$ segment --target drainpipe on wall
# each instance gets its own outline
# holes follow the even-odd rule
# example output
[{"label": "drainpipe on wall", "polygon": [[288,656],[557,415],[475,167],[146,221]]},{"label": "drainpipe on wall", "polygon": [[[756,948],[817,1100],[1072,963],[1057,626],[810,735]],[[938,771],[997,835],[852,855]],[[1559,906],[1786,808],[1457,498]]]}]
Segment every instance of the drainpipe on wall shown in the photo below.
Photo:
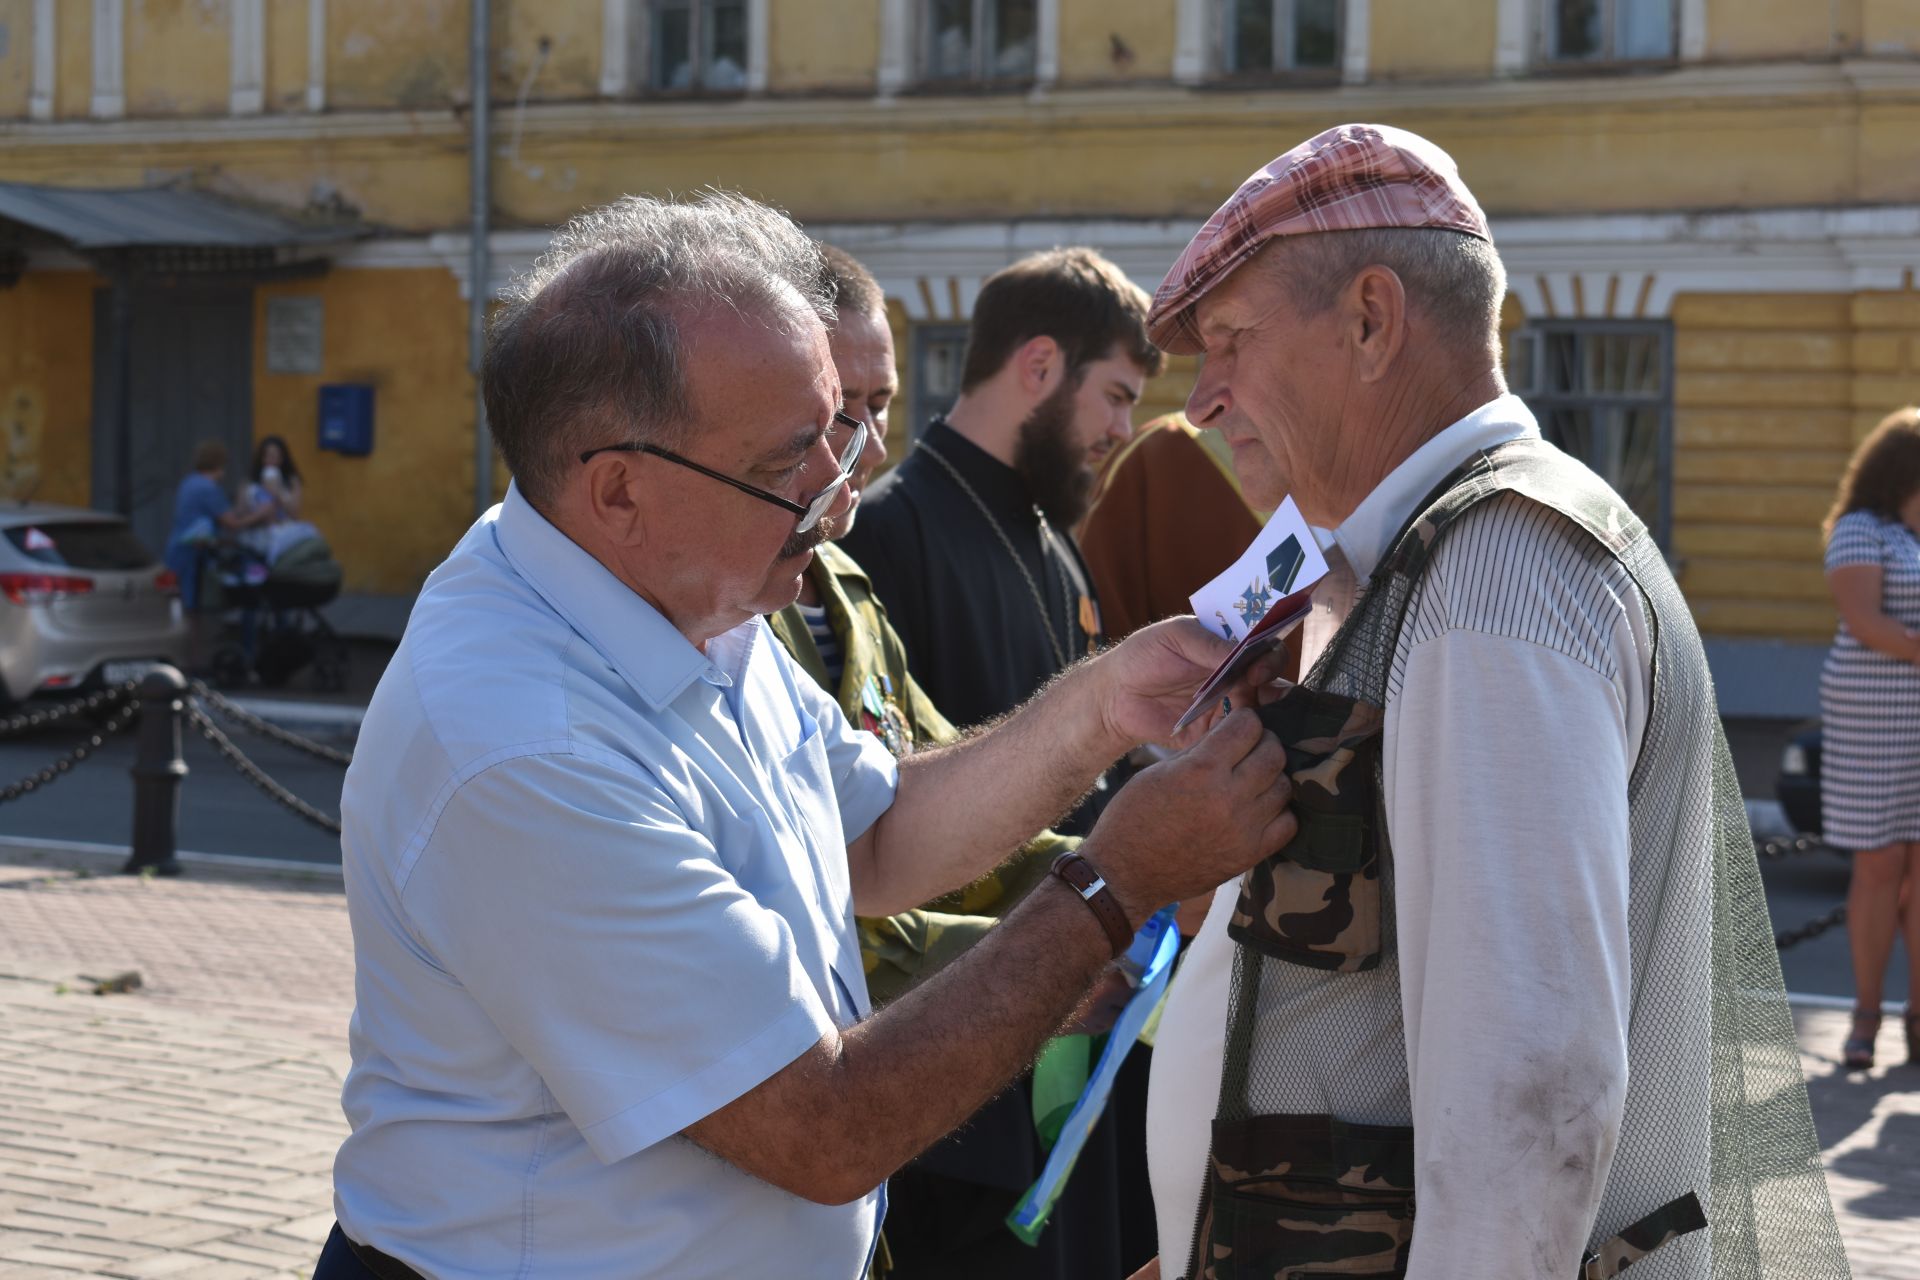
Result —
[{"label": "drainpipe on wall", "polygon": [[490,267],[488,245],[490,214],[490,0],[472,0],[470,55],[470,180],[471,192],[469,294],[470,369],[474,378],[475,410],[474,459],[474,514],[481,515],[493,504],[493,450],[479,378],[484,350],[486,310],[490,293]]},{"label": "drainpipe on wall", "polygon": [[[135,509],[131,380],[134,272],[131,251],[105,254],[111,264],[105,272],[109,281],[108,365],[112,400],[109,419],[113,434],[113,510],[131,520]],[[99,506],[97,486],[94,505]]]}]

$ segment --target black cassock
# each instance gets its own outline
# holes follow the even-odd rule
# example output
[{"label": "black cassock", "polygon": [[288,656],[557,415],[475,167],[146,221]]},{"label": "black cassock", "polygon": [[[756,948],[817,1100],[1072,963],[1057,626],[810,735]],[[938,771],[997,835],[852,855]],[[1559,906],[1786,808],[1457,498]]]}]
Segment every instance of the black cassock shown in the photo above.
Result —
[{"label": "black cassock", "polygon": [[[1102,641],[1090,577],[1068,532],[1047,526],[1019,475],[936,418],[908,458],[864,494],[857,521],[841,544],[863,566],[906,647],[910,670],[943,714],[963,729],[1010,711]],[[1156,1253],[1153,1207],[1146,1173],[1144,1116],[1150,1052],[1136,1046],[1036,1248],[1021,1244],[1001,1222],[1045,1164],[1031,1115],[1030,1087],[1023,1081],[980,1110],[960,1132],[937,1145],[892,1180],[886,1231],[902,1280],[948,1277],[1027,1277],[1060,1280],[1127,1276]],[[1098,791],[1058,829],[1083,832],[1090,827],[1107,793]]]}]

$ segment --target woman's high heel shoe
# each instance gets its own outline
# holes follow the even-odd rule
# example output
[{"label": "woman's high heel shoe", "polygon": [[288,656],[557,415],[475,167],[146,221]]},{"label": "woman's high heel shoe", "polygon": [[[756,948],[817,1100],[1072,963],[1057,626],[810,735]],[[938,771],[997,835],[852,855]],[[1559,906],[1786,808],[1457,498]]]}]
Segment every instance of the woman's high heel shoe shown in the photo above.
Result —
[{"label": "woman's high heel shoe", "polygon": [[[1843,1044],[1843,1066],[1848,1071],[1861,1071],[1869,1069],[1874,1065],[1875,1043],[1881,1023],[1881,1013],[1877,1010],[1868,1010],[1857,1007],[1853,1011],[1851,1033]],[[1907,1024],[1910,1056],[1914,1048],[1915,1023],[1910,1015]]]}]

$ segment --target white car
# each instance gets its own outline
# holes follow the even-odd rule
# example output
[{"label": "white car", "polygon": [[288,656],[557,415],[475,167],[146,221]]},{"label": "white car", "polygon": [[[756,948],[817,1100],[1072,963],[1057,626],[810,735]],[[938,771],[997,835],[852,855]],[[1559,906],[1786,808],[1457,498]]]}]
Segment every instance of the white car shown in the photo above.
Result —
[{"label": "white car", "polygon": [[187,627],[180,608],[176,579],[134,535],[124,517],[84,509],[41,504],[0,506],[0,706],[38,694],[77,691],[137,678],[157,662],[184,663],[187,650]]}]

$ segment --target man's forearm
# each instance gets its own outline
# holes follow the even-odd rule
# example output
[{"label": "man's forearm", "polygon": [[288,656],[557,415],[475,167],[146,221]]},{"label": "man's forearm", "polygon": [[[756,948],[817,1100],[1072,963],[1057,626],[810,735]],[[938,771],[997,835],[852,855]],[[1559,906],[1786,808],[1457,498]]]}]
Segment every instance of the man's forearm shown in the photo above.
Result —
[{"label": "man's forearm", "polygon": [[1080,663],[1011,715],[957,743],[903,760],[896,800],[854,853],[855,910],[869,916],[905,911],[977,879],[1069,809],[1100,773],[1131,744],[1117,741],[1100,720],[1094,663]]},{"label": "man's forearm", "polygon": [[688,1136],[719,1153],[750,1146],[752,1159],[735,1161],[770,1181],[820,1203],[845,1203],[866,1194],[932,1143],[961,1124],[1030,1063],[1044,1041],[1060,1027],[1110,958],[1110,945],[1096,917],[1065,885],[1042,886],[972,949],[928,981],[795,1064],[803,1078],[781,1081],[795,1104],[811,1112],[809,1124],[751,1124],[752,1132],[710,1132],[725,1112],[689,1129]]},{"label": "man's forearm", "polygon": [[845,1069],[862,1096],[850,1114],[868,1119],[857,1127],[865,1142],[866,1190],[960,1124],[1029,1064],[1047,1038],[1056,1032],[1110,958],[1110,944],[1096,917],[1065,885],[1055,883],[1036,892],[964,956],[875,1017],[851,1030],[843,1040]]}]

